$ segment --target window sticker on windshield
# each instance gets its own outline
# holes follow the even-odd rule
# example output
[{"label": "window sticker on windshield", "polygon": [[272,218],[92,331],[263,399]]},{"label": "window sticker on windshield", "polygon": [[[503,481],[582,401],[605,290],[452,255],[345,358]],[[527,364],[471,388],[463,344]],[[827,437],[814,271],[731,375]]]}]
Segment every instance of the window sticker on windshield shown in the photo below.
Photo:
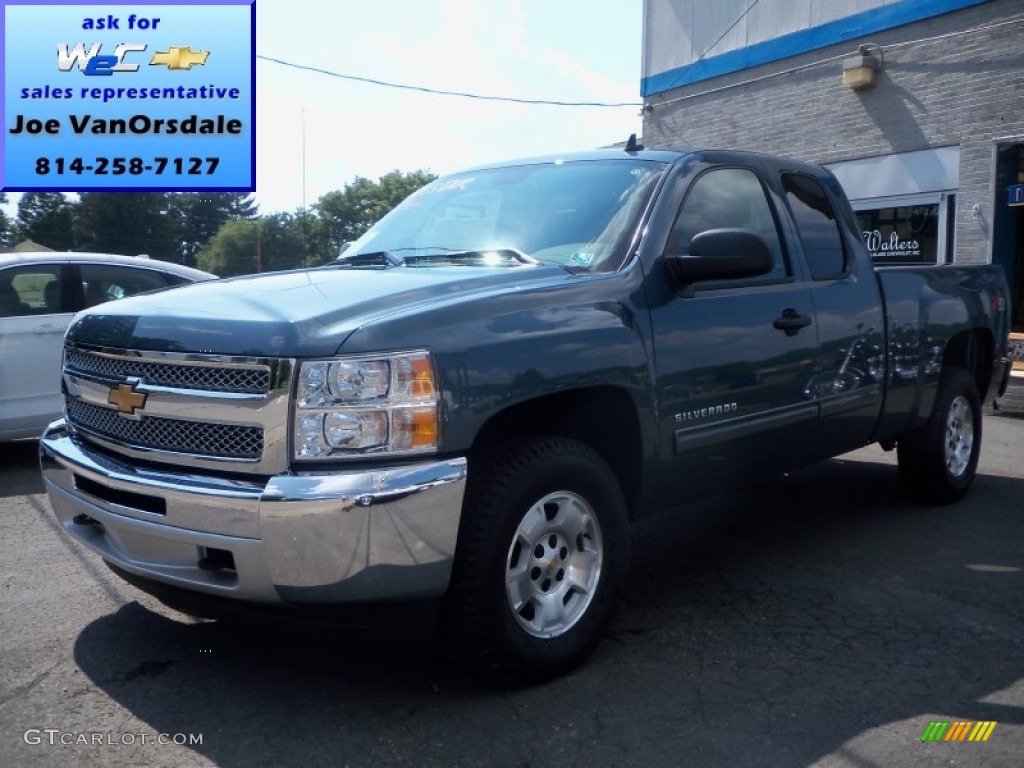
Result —
[{"label": "window sticker on windshield", "polygon": [[570,256],[569,263],[570,265],[575,266],[589,267],[593,262],[595,258],[595,254],[588,252],[580,251],[576,251]]},{"label": "window sticker on windshield", "polygon": [[451,179],[426,186],[421,188],[422,194],[431,194],[452,191],[460,191],[464,190],[475,181],[475,177],[469,177],[465,178],[459,178]]}]

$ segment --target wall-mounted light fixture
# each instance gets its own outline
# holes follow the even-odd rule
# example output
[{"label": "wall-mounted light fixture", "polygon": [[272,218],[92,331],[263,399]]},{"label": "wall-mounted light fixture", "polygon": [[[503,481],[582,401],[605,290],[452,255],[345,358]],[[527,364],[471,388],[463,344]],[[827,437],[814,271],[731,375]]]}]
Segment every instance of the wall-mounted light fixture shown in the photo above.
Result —
[{"label": "wall-mounted light fixture", "polygon": [[872,86],[875,81],[876,72],[882,69],[882,49],[876,46],[861,45],[854,56],[844,59],[843,64],[843,84],[854,90],[861,90]]}]

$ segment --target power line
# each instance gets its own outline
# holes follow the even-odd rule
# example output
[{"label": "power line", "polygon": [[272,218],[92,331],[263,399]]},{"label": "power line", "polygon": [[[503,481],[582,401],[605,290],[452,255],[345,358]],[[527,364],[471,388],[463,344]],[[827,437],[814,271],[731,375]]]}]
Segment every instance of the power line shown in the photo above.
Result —
[{"label": "power line", "polygon": [[438,89],[428,87],[397,83],[332,71],[317,67],[291,62],[273,57],[257,54],[255,58],[287,67],[316,73],[335,78],[365,83],[379,86],[438,95],[452,96],[472,99],[534,105],[564,106],[568,107],[635,108],[642,106],[641,102],[623,102],[619,103],[568,101],[533,99]]},{"label": "power line", "polygon": [[718,37],[718,38],[699,55],[697,59],[683,69],[679,74],[684,74],[704,60],[708,53],[716,47],[751,11],[754,7],[758,4],[759,0],[753,0],[743,13],[738,16],[733,23],[728,26]]}]

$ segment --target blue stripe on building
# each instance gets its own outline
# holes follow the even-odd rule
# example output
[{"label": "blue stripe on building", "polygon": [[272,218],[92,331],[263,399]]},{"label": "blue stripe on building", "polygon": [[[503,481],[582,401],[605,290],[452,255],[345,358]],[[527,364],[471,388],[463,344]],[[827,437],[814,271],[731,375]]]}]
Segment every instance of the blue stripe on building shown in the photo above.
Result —
[{"label": "blue stripe on building", "polygon": [[641,93],[644,97],[716,77],[751,68],[878,32],[987,2],[990,0],[903,0],[895,4],[883,6],[820,25],[730,51],[641,79]]}]

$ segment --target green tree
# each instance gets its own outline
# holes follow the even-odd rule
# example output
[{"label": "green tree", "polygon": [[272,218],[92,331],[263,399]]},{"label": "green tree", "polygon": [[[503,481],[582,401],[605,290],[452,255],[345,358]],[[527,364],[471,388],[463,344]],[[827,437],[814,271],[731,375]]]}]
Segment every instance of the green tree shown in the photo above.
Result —
[{"label": "green tree", "polygon": [[316,218],[310,226],[311,263],[323,263],[337,257],[343,242],[356,239],[413,192],[436,178],[435,174],[422,170],[405,173],[397,170],[382,176],[377,182],[358,176],[341,190],[326,193],[312,207]]},{"label": "green tree", "polygon": [[224,277],[275,270],[288,269],[302,266],[301,236],[297,217],[286,213],[278,213],[255,219],[241,219],[228,222],[221,226],[216,235],[197,253],[196,261],[199,268]]},{"label": "green tree", "polygon": [[21,237],[29,239],[54,250],[69,250],[74,247],[73,224],[73,205],[62,192],[26,192],[18,202],[18,226]]},{"label": "green tree", "polygon": [[211,240],[225,222],[241,219],[252,219],[257,215],[258,207],[249,193],[206,192],[202,193],[176,193],[169,197],[169,215],[178,229],[177,243],[180,260],[186,264],[194,264],[196,253]]},{"label": "green tree", "polygon": [[8,205],[8,198],[6,193],[0,191],[0,249],[5,249],[14,245],[18,239],[17,227],[14,219],[8,216],[1,206]]},{"label": "green tree", "polygon": [[170,214],[170,197],[168,193],[151,193],[133,192],[113,193],[93,192],[80,194],[80,201],[74,208],[74,228],[76,245],[81,250],[130,255],[144,254],[164,260],[181,262],[174,220]]},{"label": "green tree", "polygon": [[225,223],[203,248],[196,254],[196,264],[198,268],[225,277],[251,273],[259,271],[259,221],[238,220]]},{"label": "green tree", "polygon": [[304,256],[302,211],[295,214],[277,213],[260,218],[260,271],[291,269],[306,266],[309,262]]}]

